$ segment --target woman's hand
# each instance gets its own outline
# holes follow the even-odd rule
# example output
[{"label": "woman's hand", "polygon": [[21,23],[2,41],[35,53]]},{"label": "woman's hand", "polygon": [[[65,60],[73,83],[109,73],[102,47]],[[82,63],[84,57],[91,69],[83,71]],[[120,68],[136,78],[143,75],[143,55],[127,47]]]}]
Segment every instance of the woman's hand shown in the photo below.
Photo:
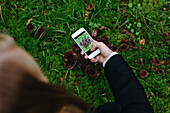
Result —
[{"label": "woman's hand", "polygon": [[[100,51],[100,54],[96,56],[96,57],[91,59],[91,62],[97,62],[104,63],[104,62],[107,58],[113,51],[110,49],[102,42],[94,41],[96,42],[93,42],[91,51],[94,51],[97,47]],[[84,55],[84,53],[85,52],[81,51],[81,54]],[[86,57],[85,55],[85,59],[88,59],[87,55]]]}]

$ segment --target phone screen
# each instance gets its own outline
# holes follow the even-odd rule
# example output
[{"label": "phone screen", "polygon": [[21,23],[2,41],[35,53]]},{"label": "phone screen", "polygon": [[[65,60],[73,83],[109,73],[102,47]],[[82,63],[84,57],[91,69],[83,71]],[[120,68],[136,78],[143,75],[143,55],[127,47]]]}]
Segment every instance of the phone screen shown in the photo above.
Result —
[{"label": "phone screen", "polygon": [[91,38],[92,37],[88,37],[90,36],[84,31],[81,33],[76,37],[75,38],[76,41],[83,50],[87,55],[89,55],[94,51],[91,51],[92,45],[93,41],[94,42]]}]

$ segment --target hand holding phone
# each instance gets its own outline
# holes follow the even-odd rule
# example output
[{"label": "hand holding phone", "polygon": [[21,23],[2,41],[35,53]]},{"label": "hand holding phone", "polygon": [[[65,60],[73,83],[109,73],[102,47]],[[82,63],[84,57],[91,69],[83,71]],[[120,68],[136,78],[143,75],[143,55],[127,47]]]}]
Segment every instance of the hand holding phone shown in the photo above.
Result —
[{"label": "hand holding phone", "polygon": [[[92,50],[95,50],[97,47],[100,51],[100,54],[96,56],[96,57],[91,59],[91,62],[97,62],[104,63],[104,62],[109,56],[113,51],[109,48],[102,42],[95,41],[92,46]],[[84,55],[84,53],[82,50],[81,54]],[[85,60],[86,59],[89,57],[85,56]]]},{"label": "hand holding phone", "polygon": [[73,34],[72,35],[73,40],[75,41],[85,54],[89,59],[92,59],[93,58],[100,53],[100,51],[97,47],[95,50],[91,51],[92,47],[92,45],[94,41],[92,38],[84,28],[82,28],[80,29]]}]

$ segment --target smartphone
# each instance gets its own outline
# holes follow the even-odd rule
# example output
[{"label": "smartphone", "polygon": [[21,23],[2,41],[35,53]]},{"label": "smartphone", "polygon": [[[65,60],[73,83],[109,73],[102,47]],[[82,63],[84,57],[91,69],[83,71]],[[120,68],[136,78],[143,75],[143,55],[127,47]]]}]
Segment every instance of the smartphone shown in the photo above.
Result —
[{"label": "smartphone", "polygon": [[93,58],[100,53],[100,50],[98,48],[93,51],[91,51],[92,45],[92,44],[94,41],[92,38],[84,28],[81,28],[74,33],[72,35],[73,40],[75,41],[85,54],[86,55],[87,55],[89,59],[92,59]]}]

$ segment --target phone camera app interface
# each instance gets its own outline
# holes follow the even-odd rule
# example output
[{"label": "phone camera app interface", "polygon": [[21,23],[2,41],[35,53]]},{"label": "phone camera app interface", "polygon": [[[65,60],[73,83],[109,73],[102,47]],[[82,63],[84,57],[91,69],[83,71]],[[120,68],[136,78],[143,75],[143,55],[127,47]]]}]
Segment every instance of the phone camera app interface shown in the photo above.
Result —
[{"label": "phone camera app interface", "polygon": [[89,52],[92,47],[92,42],[93,42],[89,36],[86,32],[82,32],[77,38],[76,36],[76,40],[77,42],[81,47],[84,51],[85,52],[86,52],[87,54],[88,50]]}]

